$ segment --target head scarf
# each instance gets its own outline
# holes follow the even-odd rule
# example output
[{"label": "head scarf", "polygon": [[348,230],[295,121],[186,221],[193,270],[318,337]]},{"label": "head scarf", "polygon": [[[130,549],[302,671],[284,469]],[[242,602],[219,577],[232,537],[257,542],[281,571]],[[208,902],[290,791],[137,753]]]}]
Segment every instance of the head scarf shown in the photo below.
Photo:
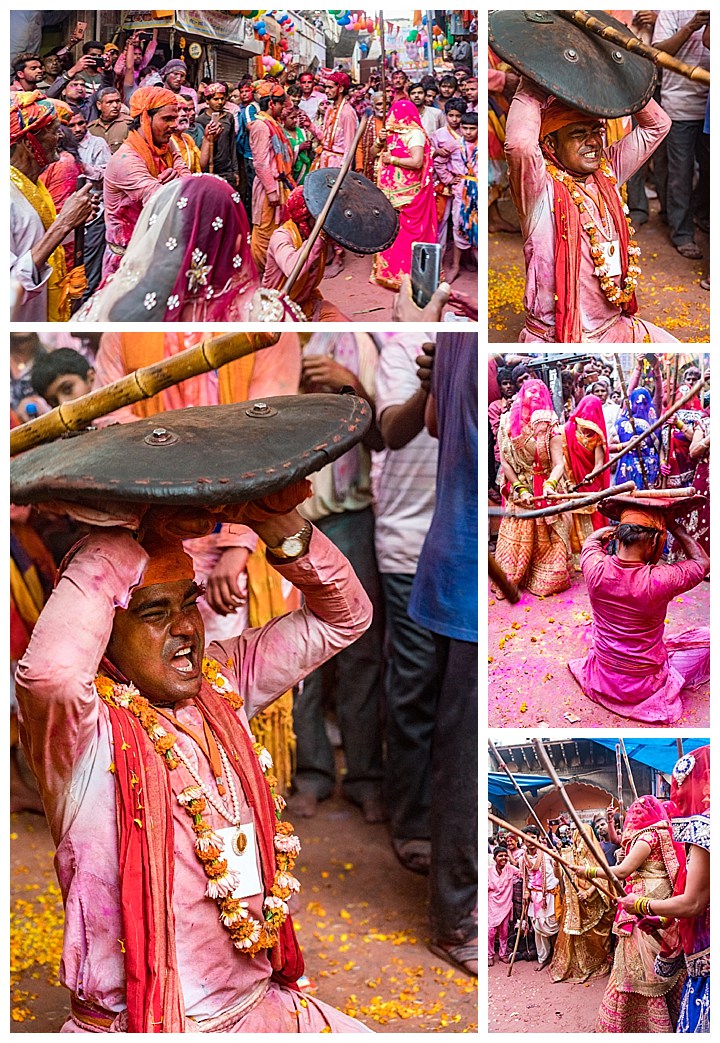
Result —
[{"label": "head scarf", "polygon": [[175,179],[161,186],[143,208],[120,266],[112,279],[104,283],[78,315],[81,320],[141,320],[147,322],[184,321],[236,321],[249,319],[251,298],[258,285],[258,275],[250,253],[248,220],[239,193],[219,177],[208,174],[196,174],[189,178]]},{"label": "head scarf", "polygon": [[184,551],[182,541],[179,537],[174,539],[159,533],[149,532],[142,540],[143,549],[148,553],[149,558],[140,583],[134,588],[135,590],[154,585],[194,579],[195,575],[191,557]]},{"label": "head scarf", "polygon": [[205,87],[204,94],[207,99],[217,93],[227,94],[227,89],[224,83],[214,82],[209,84]]},{"label": "head scarf", "polygon": [[149,171],[155,178],[162,171],[171,167],[173,162],[169,141],[165,148],[158,148],[153,142],[150,112],[170,105],[177,106],[177,96],[167,88],[156,86],[147,86],[136,89],[129,102],[131,118],[140,118],[140,132],[131,130],[126,140],[129,146],[142,157]]},{"label": "head scarf", "polygon": [[282,98],[285,94],[285,89],[279,84],[266,78],[255,83],[254,87],[255,97],[260,98],[271,96],[277,98]]},{"label": "head scarf", "polygon": [[160,71],[160,75],[164,78],[171,72],[181,70],[187,72],[187,65],[182,59],[172,59],[165,64]]},{"label": "head scarf", "polygon": [[541,141],[548,135],[566,126],[576,123],[593,123],[598,122],[598,118],[578,110],[569,106],[558,98],[553,98],[545,107],[541,116],[541,127],[539,137]]},{"label": "head scarf", "polygon": [[530,422],[534,414],[539,411],[549,412],[556,419],[550,392],[546,385],[539,379],[532,379],[523,382],[518,393],[515,397],[510,409],[509,425],[511,437],[515,438],[519,437],[523,430]]},{"label": "head scarf", "polygon": [[47,156],[37,140],[34,133],[52,124],[57,117],[55,102],[38,91],[18,92],[11,94],[10,115],[10,141],[11,147],[21,142],[25,143],[37,163],[42,167],[47,166]]},{"label": "head scarf", "polygon": [[337,70],[325,75],[324,79],[329,82],[336,84],[345,92],[347,92],[351,84],[351,79],[347,74],[339,70]]},{"label": "head scarf", "polygon": [[[429,197],[433,179],[432,147],[423,126],[416,106],[407,99],[399,98],[391,106],[386,123],[388,135],[388,151],[398,158],[410,158],[410,137],[416,138],[418,130],[423,134],[423,165],[420,171],[406,169],[385,163],[381,156],[377,168],[377,183],[395,209],[409,207],[422,193]],[[436,214],[426,222],[418,217],[418,226],[411,231],[405,230],[410,241],[436,241],[437,229],[433,230],[436,219]],[[427,239],[421,235],[432,236]]]},{"label": "head scarf", "polygon": [[[606,425],[601,400],[595,394],[588,394],[583,397],[577,407],[570,415],[564,428],[567,453],[575,482],[577,483],[595,468],[595,449],[587,447],[578,436],[578,432],[594,434],[602,439],[604,458],[603,462],[607,463],[609,457]],[[610,474],[608,470],[582,487],[588,491],[598,491],[610,486]]]},{"label": "head scarf", "polygon": [[[632,414],[636,419],[640,419],[650,424],[658,418],[653,403],[652,396],[647,388],[641,387],[634,390],[629,397]],[[626,406],[621,414],[625,419],[629,419]]]},{"label": "head scarf", "polygon": [[288,217],[298,226],[303,238],[307,238],[310,232],[312,223],[312,218],[306,204],[302,186],[298,186],[290,194],[286,202],[286,212]]},{"label": "head scarf", "polygon": [[[670,819],[665,803],[650,795],[646,795],[635,800],[628,810],[623,825],[621,845],[626,856],[637,839],[642,839],[655,849],[655,839],[660,852],[653,851],[652,857],[657,858],[658,854],[664,865],[671,884],[674,888],[679,873],[685,866],[685,847],[673,840]],[[615,922],[621,932],[625,934],[631,933],[637,922],[635,915],[625,911],[622,907],[618,907]],[[633,894],[633,873],[626,884],[626,894]],[[655,837],[648,836],[648,830],[654,831]]]}]

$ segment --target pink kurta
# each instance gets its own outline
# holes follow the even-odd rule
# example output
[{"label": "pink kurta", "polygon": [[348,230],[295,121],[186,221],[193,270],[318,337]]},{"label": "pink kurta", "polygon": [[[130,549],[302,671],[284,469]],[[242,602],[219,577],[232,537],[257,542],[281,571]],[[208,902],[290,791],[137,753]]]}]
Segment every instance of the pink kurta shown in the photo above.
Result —
[{"label": "pink kurta", "polygon": [[594,647],[585,658],[569,661],[569,668],[587,696],[593,701],[620,715],[645,723],[673,724],[682,714],[681,688],[709,678],[709,628],[699,628],[664,642],[665,620],[669,601],[702,581],[705,571],[703,564],[693,561],[653,565],[623,561],[602,551],[601,537],[594,534],[586,539],[580,560],[592,607]]},{"label": "pink kurta", "polygon": [[512,913],[513,891],[514,879],[521,879],[523,875],[521,871],[509,862],[503,869],[502,873],[498,874],[496,865],[490,866],[488,872],[488,928],[494,928],[500,925]]},{"label": "pink kurta", "polygon": [[[507,117],[505,148],[512,197],[518,211],[524,242],[526,285],[524,301],[526,323],[518,342],[555,342],[555,273],[554,260],[555,228],[553,212],[553,180],[547,170],[538,140],[541,123],[542,96],[524,80],[513,98]],[[608,301],[596,276],[588,236],[583,232],[580,237],[580,308],[582,317],[583,341],[614,342],[643,342],[647,334],[651,342],[676,342],[675,338],[648,322],[622,314],[619,308]],[[625,183],[645,162],[668,133],[672,121],[652,99],[644,109],[634,115],[638,125],[620,141],[603,151],[619,186]],[[596,206],[584,198],[594,223],[600,227],[600,219]]]},{"label": "pink kurta", "polygon": [[[112,628],[115,607],[125,605],[144,568],[147,555],[127,531],[98,529],[70,563],[37,622],[29,647],[16,673],[25,752],[36,777],[57,851],[56,868],[65,906],[65,929],[60,978],[67,988],[86,1000],[118,1015],[115,1030],[122,1031],[125,1002],[125,968],[120,943],[123,934],[119,895],[115,781],[110,769],[114,755],[107,709],[95,693],[93,680]],[[213,901],[203,896],[207,878],[195,855],[189,817],[174,801],[175,885],[172,898],[179,974],[186,1013],[203,1024],[203,1030],[279,1032],[318,1031],[328,1025],[335,1031],[365,1031],[362,1026],[322,1003],[270,982],[270,965],[264,953],[251,960],[234,949]],[[350,566],[323,534],[315,530],[306,556],[277,570],[303,592],[305,607],[224,643],[211,645],[206,653],[223,664],[223,673],[245,701],[237,725],[249,731],[248,719],[366,630],[372,616],[369,602]],[[178,741],[209,787],[213,787],[210,765],[194,744],[178,732]],[[184,722],[199,728],[200,720],[192,700],[176,704],[173,711]],[[192,781],[182,765],[169,775],[174,794]],[[235,781],[245,823],[252,819],[237,775]],[[260,918],[262,894],[249,898],[251,914]],[[214,827],[227,825],[208,804],[206,814]],[[83,1031],[72,1019],[62,1031]]]},{"label": "pink kurta", "polygon": [[349,101],[343,97],[338,113],[334,105],[326,111],[323,123],[322,136],[322,149],[318,157],[317,168],[334,167],[340,167],[351,145],[358,127],[359,121],[357,114]]},{"label": "pink kurta", "polygon": [[[121,248],[127,248],[144,203],[161,187],[161,182],[151,174],[141,156],[125,140],[109,161],[105,172],[104,187],[104,198],[106,233],[106,242]],[[108,246],[103,259],[103,278],[118,269],[122,255],[112,252]],[[177,145],[171,141],[170,148],[173,153],[173,167],[181,177],[192,176],[183,160]]]}]

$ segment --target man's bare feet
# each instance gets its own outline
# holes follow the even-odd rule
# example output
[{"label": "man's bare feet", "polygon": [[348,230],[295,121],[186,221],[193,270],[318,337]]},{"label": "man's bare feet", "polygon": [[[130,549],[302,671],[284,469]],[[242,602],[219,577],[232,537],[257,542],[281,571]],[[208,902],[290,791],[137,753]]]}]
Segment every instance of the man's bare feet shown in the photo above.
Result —
[{"label": "man's bare feet", "polygon": [[458,278],[459,272],[459,264],[454,264],[445,270],[445,281],[450,284]]}]

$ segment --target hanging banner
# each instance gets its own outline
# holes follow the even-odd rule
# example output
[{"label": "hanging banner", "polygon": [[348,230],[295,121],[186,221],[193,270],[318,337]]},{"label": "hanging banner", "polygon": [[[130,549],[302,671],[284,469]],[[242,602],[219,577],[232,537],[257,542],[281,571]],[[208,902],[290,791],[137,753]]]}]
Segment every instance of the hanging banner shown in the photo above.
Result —
[{"label": "hanging banner", "polygon": [[[202,11],[185,11],[158,14],[153,11],[126,11],[122,28],[133,29],[163,27],[176,28],[192,34],[228,44],[247,48],[249,44],[256,44],[252,20],[239,15],[231,15],[218,10]],[[267,25],[274,30],[274,20],[268,19]],[[251,51],[257,50],[257,46],[250,46]]]}]

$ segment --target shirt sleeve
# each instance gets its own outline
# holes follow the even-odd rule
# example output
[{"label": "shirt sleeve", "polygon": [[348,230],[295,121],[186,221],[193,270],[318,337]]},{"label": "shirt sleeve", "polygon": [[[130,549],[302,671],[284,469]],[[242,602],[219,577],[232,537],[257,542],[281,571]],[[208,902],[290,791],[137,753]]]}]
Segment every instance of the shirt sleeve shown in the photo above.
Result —
[{"label": "shirt sleeve", "polygon": [[547,174],[539,142],[541,122],[541,97],[524,77],[510,104],[506,122],[505,154],[507,158],[509,178],[514,202],[522,219],[527,222],[546,188]]},{"label": "shirt sleeve", "polygon": [[23,291],[22,297],[19,303],[23,304],[34,297],[43,290],[53,271],[47,262],[38,270],[32,256],[33,235],[28,223],[19,209],[11,203],[10,214],[10,277]]},{"label": "shirt sleeve", "polygon": [[72,798],[68,791],[74,767],[96,738],[99,712],[94,679],[111,633],[116,608],[127,606],[131,589],[141,578],[148,556],[129,532],[114,528],[94,530],[69,563],[35,625],[29,645],[16,671],[16,692],[20,710],[23,747],[51,818],[64,816],[65,805]]},{"label": "shirt sleeve", "polygon": [[295,562],[273,567],[300,590],[304,599],[303,607],[271,621],[260,628],[249,629],[233,641],[211,644],[208,654],[221,662],[232,661],[239,688],[249,718],[261,711],[277,698],[342,649],[348,646],[366,631],[372,621],[372,606],[347,559],[319,530],[314,528],[307,553]]},{"label": "shirt sleeve", "polygon": [[269,146],[269,135],[262,119],[255,119],[249,126],[250,144],[254,160],[255,172],[267,194],[278,192],[276,174]]},{"label": "shirt sleeve", "polygon": [[672,125],[671,119],[652,98],[645,107],[634,116],[636,125],[631,132],[606,151],[607,158],[617,177],[619,185],[625,183],[648,159],[667,135]]},{"label": "shirt sleeve", "polygon": [[651,575],[651,583],[654,590],[668,600],[691,589],[703,580],[705,573],[705,568],[702,563],[690,560],[669,564],[663,563],[653,567]]}]

